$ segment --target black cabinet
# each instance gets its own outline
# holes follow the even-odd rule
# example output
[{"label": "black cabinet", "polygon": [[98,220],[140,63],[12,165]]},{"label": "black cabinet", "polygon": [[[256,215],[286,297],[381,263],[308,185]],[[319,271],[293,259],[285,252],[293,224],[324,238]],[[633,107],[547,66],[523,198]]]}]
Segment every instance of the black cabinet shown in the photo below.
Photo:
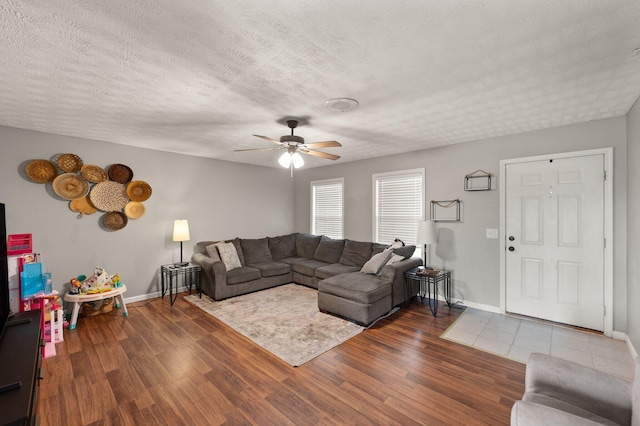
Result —
[{"label": "black cabinet", "polygon": [[11,318],[0,341],[0,387],[14,384],[16,387],[0,393],[0,424],[15,425],[30,425],[39,423],[36,414],[39,382],[41,375],[42,345],[43,345],[40,326],[40,309],[16,314]]}]

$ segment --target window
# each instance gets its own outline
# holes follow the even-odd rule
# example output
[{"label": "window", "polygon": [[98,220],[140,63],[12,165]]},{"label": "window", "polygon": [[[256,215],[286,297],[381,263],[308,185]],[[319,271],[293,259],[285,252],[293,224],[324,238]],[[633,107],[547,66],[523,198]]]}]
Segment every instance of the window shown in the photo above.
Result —
[{"label": "window", "polygon": [[409,245],[416,244],[418,224],[424,218],[424,168],[402,171],[377,174],[373,174],[373,217],[373,241],[389,245],[397,237]]},{"label": "window", "polygon": [[311,233],[317,235],[326,235],[332,238],[339,239],[343,239],[343,198],[344,178],[316,181],[311,181]]}]

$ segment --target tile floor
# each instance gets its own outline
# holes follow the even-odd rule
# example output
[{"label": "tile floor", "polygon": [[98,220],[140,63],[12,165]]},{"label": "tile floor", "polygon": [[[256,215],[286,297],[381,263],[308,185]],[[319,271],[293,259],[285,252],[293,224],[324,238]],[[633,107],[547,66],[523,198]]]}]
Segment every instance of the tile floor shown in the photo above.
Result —
[{"label": "tile floor", "polygon": [[539,352],[571,360],[596,369],[628,378],[633,378],[634,369],[632,357],[625,342],[609,338],[600,334],[574,329],[561,325],[494,313],[469,308],[441,337],[467,345],[525,363],[532,352]]}]

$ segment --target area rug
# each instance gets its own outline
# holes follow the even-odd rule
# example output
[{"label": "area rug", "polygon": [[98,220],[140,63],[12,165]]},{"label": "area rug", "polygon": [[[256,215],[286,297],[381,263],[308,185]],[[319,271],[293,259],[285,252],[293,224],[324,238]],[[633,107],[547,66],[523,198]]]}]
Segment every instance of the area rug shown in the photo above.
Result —
[{"label": "area rug", "polygon": [[209,313],[273,354],[293,366],[299,366],[362,332],[364,328],[348,321],[318,311],[317,290],[294,284],[289,284],[216,302],[205,295],[200,299],[196,294],[184,298],[189,302]]}]

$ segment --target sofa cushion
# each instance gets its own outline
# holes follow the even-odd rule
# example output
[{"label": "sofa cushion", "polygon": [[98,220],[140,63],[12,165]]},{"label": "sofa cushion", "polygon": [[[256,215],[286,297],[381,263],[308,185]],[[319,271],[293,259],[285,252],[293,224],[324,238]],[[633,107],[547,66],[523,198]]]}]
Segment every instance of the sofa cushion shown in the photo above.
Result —
[{"label": "sofa cushion", "polygon": [[364,304],[371,304],[391,294],[391,286],[388,282],[382,281],[378,276],[357,272],[342,274],[327,278],[319,282],[318,287],[318,291]]},{"label": "sofa cushion", "polygon": [[327,266],[330,264],[316,260],[310,259],[306,259],[295,263],[292,266],[292,270],[301,274],[312,277],[315,275],[315,270],[320,267]]},{"label": "sofa cushion", "polygon": [[280,260],[285,258],[292,257],[296,256],[296,233],[292,234],[273,237],[268,237],[268,243],[271,254],[272,260]]},{"label": "sofa cushion", "polygon": [[383,251],[390,247],[388,246],[390,245],[378,243],[373,243],[372,249],[372,254],[374,254],[374,255]]},{"label": "sofa cushion", "polygon": [[364,273],[377,275],[379,276],[383,268],[394,254],[390,249],[373,255],[370,260],[365,263],[360,271],[360,272]]},{"label": "sofa cushion", "polygon": [[219,257],[225,265],[227,271],[231,271],[235,269],[240,268],[242,265],[239,259],[237,251],[235,245],[232,243],[219,243],[214,245],[218,248]]},{"label": "sofa cushion", "polygon": [[291,266],[287,263],[271,261],[263,262],[247,265],[260,270],[262,277],[269,277],[283,275],[288,274],[291,270]]},{"label": "sofa cushion", "polygon": [[261,271],[253,267],[245,266],[240,267],[227,272],[227,284],[230,285],[239,284],[259,279],[261,276]]},{"label": "sofa cushion", "polygon": [[315,251],[313,259],[329,263],[338,263],[342,255],[345,243],[345,240],[341,239],[333,239],[329,237],[323,235]]},{"label": "sofa cushion", "polygon": [[208,256],[215,261],[221,261],[218,250],[216,246],[218,244],[214,243],[209,245],[205,247],[205,250]]},{"label": "sofa cushion", "polygon": [[361,242],[350,240],[346,240],[345,247],[339,262],[344,265],[362,267],[366,261],[370,259],[372,255],[372,251],[373,243],[369,242]]},{"label": "sofa cushion", "polygon": [[294,256],[290,257],[289,257],[277,260],[280,262],[286,263],[290,265],[292,265],[299,262],[307,259],[303,257]]},{"label": "sofa cushion", "polygon": [[338,263],[335,263],[330,265],[318,267],[315,271],[315,277],[319,279],[324,279],[332,276],[341,274],[346,273],[355,272],[360,269],[356,266],[349,266]]},{"label": "sofa cushion", "polygon": [[272,259],[271,253],[269,249],[267,238],[263,238],[259,239],[239,239],[244,257],[244,265],[250,265],[258,263],[271,261]]},{"label": "sofa cushion", "polygon": [[196,243],[194,252],[199,253],[207,254],[206,247],[213,244],[220,242],[221,241],[202,241],[197,243]]},{"label": "sofa cushion", "polygon": [[321,237],[320,235],[316,236],[317,235],[305,234],[300,233],[296,235],[296,256],[303,257],[309,259],[313,259],[315,252],[320,241]]},{"label": "sofa cushion", "polygon": [[405,259],[412,257],[416,249],[416,245],[408,245],[393,249],[393,252],[401,256]]}]

